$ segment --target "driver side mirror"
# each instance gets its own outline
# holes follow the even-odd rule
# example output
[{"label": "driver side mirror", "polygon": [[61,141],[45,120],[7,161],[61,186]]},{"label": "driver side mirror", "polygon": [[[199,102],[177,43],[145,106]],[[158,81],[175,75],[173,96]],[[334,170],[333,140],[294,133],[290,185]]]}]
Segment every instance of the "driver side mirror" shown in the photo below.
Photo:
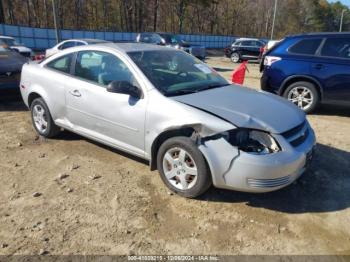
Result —
[{"label": "driver side mirror", "polygon": [[113,93],[126,94],[138,99],[141,98],[142,94],[139,88],[131,84],[130,82],[126,81],[112,81],[107,87],[107,91]]}]

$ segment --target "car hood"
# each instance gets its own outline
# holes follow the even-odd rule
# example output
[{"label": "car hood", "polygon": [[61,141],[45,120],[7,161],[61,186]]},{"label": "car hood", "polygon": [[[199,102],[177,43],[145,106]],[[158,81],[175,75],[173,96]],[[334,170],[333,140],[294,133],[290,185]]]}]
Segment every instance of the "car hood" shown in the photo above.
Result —
[{"label": "car hood", "polygon": [[289,130],[302,123],[305,119],[305,113],[288,101],[275,95],[263,92],[259,92],[251,89],[235,85],[228,85],[228,86],[186,95],[170,97],[177,101],[194,107],[214,115],[227,121],[238,127],[249,128],[263,130],[278,134]]},{"label": "car hood", "polygon": [[23,64],[27,62],[27,59],[15,51],[10,51],[6,52],[0,52],[0,72],[11,72],[20,71],[23,65]]}]

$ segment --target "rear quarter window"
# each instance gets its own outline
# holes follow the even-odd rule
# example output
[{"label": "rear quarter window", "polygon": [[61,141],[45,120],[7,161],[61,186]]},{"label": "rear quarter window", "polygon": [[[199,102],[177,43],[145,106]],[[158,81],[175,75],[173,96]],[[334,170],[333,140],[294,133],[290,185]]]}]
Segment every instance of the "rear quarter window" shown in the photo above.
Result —
[{"label": "rear quarter window", "polygon": [[291,53],[295,54],[310,55],[314,55],[316,52],[322,41],[321,37],[320,39],[305,39],[301,40],[295,44],[290,47],[289,47],[288,51]]},{"label": "rear quarter window", "polygon": [[70,68],[73,57],[73,54],[67,54],[52,61],[47,63],[45,66],[52,69],[62,72],[67,73],[67,74],[70,73]]}]

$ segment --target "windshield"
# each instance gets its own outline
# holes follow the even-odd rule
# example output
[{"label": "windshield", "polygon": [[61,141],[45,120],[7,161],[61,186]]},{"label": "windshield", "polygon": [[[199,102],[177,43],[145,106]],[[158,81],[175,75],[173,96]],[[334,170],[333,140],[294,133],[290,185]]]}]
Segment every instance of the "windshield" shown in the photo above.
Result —
[{"label": "windshield", "polygon": [[9,38],[1,38],[1,41],[8,45],[9,46],[16,46],[20,45],[13,39]]},{"label": "windshield", "polygon": [[138,66],[157,89],[165,95],[168,96],[172,96],[181,95],[203,91],[212,88],[216,88],[228,85],[228,82],[214,70],[196,58],[182,51],[170,50],[159,50],[155,51],[146,51],[130,52],[128,53],[131,58]]},{"label": "windshield", "polygon": [[167,44],[177,44],[182,42],[182,40],[179,36],[175,35],[165,34],[160,34],[161,37],[165,39],[163,40],[165,40]]}]

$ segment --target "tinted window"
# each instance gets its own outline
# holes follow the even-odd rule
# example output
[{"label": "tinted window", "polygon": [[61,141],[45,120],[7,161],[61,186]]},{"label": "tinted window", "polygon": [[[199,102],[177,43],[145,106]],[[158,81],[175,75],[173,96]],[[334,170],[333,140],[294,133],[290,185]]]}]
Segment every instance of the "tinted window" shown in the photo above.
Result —
[{"label": "tinted window", "polygon": [[327,56],[343,58],[350,58],[350,38],[331,38],[326,40],[322,49],[321,54],[323,56]]},{"label": "tinted window", "polygon": [[141,34],[140,41],[146,43],[160,43],[161,41],[161,37],[157,34]]},{"label": "tinted window", "polygon": [[161,38],[162,36],[163,38],[167,44],[177,44],[181,42],[182,42],[182,41],[180,37],[176,35],[164,34],[160,34]]},{"label": "tinted window", "polygon": [[242,43],[241,41],[241,46],[250,46],[250,41],[243,41]]},{"label": "tinted window", "polygon": [[59,45],[59,49],[63,50],[64,49],[71,47],[74,47],[75,45],[75,41],[71,41],[63,43],[60,47]]},{"label": "tinted window", "polygon": [[118,58],[114,55],[108,53],[96,51],[85,51],[83,52],[79,52],[77,58],[75,70],[75,75],[80,78],[97,83],[101,85],[107,86],[110,82],[115,81],[127,81],[137,86],[134,79],[132,74],[129,70],[127,66]]},{"label": "tinted window", "polygon": [[77,42],[76,41],[75,46],[81,46],[86,45],[82,42]]},{"label": "tinted window", "polygon": [[255,46],[260,47],[264,46],[265,44],[265,43],[257,41],[255,41]]},{"label": "tinted window", "polygon": [[45,65],[48,67],[62,72],[69,73],[70,73],[70,69],[71,63],[73,56],[73,54],[70,54],[63,56],[52,61]]},{"label": "tinted window", "polygon": [[255,41],[243,41],[242,44],[242,46],[255,46]]},{"label": "tinted window", "polygon": [[300,41],[291,47],[289,48],[289,52],[293,53],[300,54],[314,55],[320,44],[322,40],[323,39],[305,39]]}]

